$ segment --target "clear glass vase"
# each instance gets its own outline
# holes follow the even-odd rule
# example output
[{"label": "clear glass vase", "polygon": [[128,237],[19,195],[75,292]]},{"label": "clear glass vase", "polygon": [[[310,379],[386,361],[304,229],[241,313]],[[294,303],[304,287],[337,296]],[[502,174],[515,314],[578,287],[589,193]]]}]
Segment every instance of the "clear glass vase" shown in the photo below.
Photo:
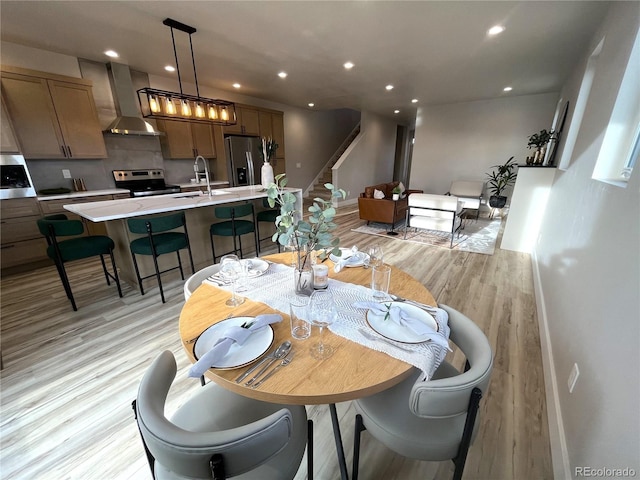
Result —
[{"label": "clear glass vase", "polygon": [[309,296],[313,293],[314,289],[313,279],[312,260],[311,252],[305,247],[299,247],[294,253],[295,257],[294,272],[294,287],[297,294]]}]

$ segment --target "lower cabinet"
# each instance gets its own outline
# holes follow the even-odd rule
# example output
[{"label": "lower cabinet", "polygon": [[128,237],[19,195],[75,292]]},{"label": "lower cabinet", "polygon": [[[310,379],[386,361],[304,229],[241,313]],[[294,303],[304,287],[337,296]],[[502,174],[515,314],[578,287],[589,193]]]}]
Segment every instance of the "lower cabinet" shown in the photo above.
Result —
[{"label": "lower cabinet", "polygon": [[36,222],[41,216],[38,206],[38,201],[34,198],[21,198],[17,199],[9,199],[0,201],[0,222],[1,226],[0,235],[0,264],[3,270],[21,265],[45,261],[47,259],[46,250],[47,245],[46,241],[39,231]]},{"label": "lower cabinet", "polygon": [[70,219],[77,219],[83,221],[85,228],[85,235],[106,235],[106,227],[104,223],[96,223],[88,221],[64,209],[63,205],[68,204],[110,200],[130,197],[127,195],[99,195],[83,197],[39,201],[35,198],[25,198],[0,200],[0,209],[1,226],[0,233],[1,244],[0,251],[0,266],[4,272],[11,271],[25,271],[40,267],[50,262],[46,253],[47,244],[45,239],[39,231],[37,225],[37,220],[47,215],[63,213]]}]

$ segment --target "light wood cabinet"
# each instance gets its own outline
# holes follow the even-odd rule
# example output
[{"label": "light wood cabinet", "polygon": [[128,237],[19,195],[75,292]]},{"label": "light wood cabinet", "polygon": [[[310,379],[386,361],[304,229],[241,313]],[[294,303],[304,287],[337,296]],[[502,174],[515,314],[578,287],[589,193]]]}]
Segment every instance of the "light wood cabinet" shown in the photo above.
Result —
[{"label": "light wood cabinet", "polygon": [[4,105],[4,100],[0,100],[1,113],[0,124],[0,153],[15,154],[20,154],[20,149],[11,122]]},{"label": "light wood cabinet", "polygon": [[279,146],[276,152],[275,158],[279,159],[283,159],[284,161],[285,155],[284,126],[283,113],[271,113],[272,133],[272,138]]},{"label": "light wood cabinet", "polygon": [[23,155],[28,159],[82,158],[107,158],[106,148],[92,94],[91,82],[79,79],[8,67],[2,67],[1,82],[6,109],[14,128],[17,139]]},{"label": "light wood cabinet", "polygon": [[48,258],[46,254],[47,242],[39,232],[36,221],[41,217],[37,200],[33,198],[20,198],[18,199],[8,199],[0,201],[0,215],[1,219],[0,239],[0,264],[3,269],[19,266],[19,265],[44,261]]},{"label": "light wood cabinet", "polygon": [[199,155],[208,158],[216,158],[216,152],[213,133],[212,126],[208,124],[195,122],[188,122],[169,120],[158,120],[157,125],[159,130],[165,133],[165,137],[161,137],[161,145],[165,158],[183,159],[187,158],[192,159]]},{"label": "light wood cabinet", "polygon": [[240,106],[236,104],[236,110],[237,124],[223,127],[223,132],[226,134],[238,134],[260,136],[260,128],[259,113],[258,109],[245,106]]}]

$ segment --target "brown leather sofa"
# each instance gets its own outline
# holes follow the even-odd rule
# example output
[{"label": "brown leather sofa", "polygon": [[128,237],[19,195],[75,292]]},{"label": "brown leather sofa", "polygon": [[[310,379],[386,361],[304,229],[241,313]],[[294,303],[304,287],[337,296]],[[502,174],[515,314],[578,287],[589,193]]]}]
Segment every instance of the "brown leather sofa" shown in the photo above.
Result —
[{"label": "brown leather sofa", "polygon": [[[422,190],[406,190],[401,198],[397,201],[392,201],[393,189],[400,184],[396,181],[388,183],[375,185],[366,187],[364,192],[358,197],[359,216],[361,220],[366,220],[368,225],[371,222],[375,222],[387,224],[391,225],[391,232],[394,228],[394,225],[405,218],[408,203],[407,198],[410,193],[422,193]],[[384,192],[384,199],[379,199],[374,198],[374,190],[378,190]]]}]

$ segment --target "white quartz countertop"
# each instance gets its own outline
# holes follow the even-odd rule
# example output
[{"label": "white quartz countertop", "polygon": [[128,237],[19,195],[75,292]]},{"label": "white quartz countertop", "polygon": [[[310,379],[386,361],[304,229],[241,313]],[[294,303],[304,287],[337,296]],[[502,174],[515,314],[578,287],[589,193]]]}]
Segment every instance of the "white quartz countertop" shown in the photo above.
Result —
[{"label": "white quartz countertop", "polygon": [[[132,198],[116,200],[110,200],[99,202],[76,203],[62,206],[67,210],[94,222],[123,219],[146,215],[171,212],[235,202],[239,201],[263,198],[267,196],[266,192],[261,185],[216,189],[212,190],[212,194],[210,198],[206,192],[187,192],[165,195]],[[286,190],[298,195],[300,204],[302,200],[302,190],[298,188],[286,188]]]},{"label": "white quartz countertop", "polygon": [[75,199],[84,197],[88,197],[106,195],[126,194],[127,196],[130,192],[126,189],[119,189],[115,188],[113,189],[93,190],[87,191],[71,192],[67,194],[43,195],[38,195],[37,198],[38,201],[54,200],[65,199]]},{"label": "white quartz countertop", "polygon": [[[182,188],[195,187],[206,187],[206,183],[204,180],[203,182],[197,183],[181,183],[177,184]],[[229,186],[229,182],[220,180],[218,181],[210,181],[209,183],[212,187],[225,186]]]}]

